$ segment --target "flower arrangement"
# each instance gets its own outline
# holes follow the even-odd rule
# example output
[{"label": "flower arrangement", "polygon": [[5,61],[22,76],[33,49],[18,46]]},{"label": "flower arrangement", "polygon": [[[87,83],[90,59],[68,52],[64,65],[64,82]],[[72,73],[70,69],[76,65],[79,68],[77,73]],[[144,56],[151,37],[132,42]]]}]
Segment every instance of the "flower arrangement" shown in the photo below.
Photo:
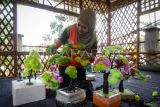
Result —
[{"label": "flower arrangement", "polygon": [[[81,44],[77,45],[74,45],[71,43],[67,44],[64,44],[60,51],[61,52],[57,52],[51,56],[48,60],[48,65],[52,66],[65,65],[68,67],[66,68],[65,72],[71,79],[71,81],[69,87],[68,86],[69,91],[74,90],[75,88],[75,86],[73,84],[73,80],[77,78],[77,71],[76,66],[83,67],[88,71],[91,71],[91,64],[94,60],[90,57],[92,57],[92,54],[90,54],[86,51],[85,50],[85,45]],[[51,50],[53,51],[52,47],[53,48],[55,46],[49,46],[49,49],[47,51],[51,52]]]},{"label": "flower arrangement", "polygon": [[56,91],[54,90],[58,89],[59,85],[63,80],[62,77],[61,77],[56,73],[53,72],[53,73],[49,71],[45,71],[42,75],[41,77],[45,84],[46,84],[47,88],[53,91]]},{"label": "flower arrangement", "polygon": [[103,82],[103,93],[107,94],[109,93],[109,89],[108,85],[114,85],[118,83],[120,81],[119,87],[119,91],[122,92],[124,92],[123,84],[123,80],[125,80],[136,75],[142,79],[144,82],[145,80],[145,78],[139,70],[135,68],[130,67],[129,62],[125,56],[119,55],[118,56],[118,51],[122,50],[122,47],[118,46],[109,46],[102,52],[102,56],[96,59],[96,60],[93,66],[94,71],[98,72],[102,72],[104,73]]},{"label": "flower arrangement", "polygon": [[35,76],[35,80],[36,78],[36,72],[42,68],[43,68],[43,65],[40,60],[40,56],[38,52],[34,50],[33,51],[32,50],[24,61],[24,68],[23,75],[24,77],[28,77],[29,81],[27,84],[28,85],[32,85],[33,83],[31,82],[31,78],[34,74]]}]

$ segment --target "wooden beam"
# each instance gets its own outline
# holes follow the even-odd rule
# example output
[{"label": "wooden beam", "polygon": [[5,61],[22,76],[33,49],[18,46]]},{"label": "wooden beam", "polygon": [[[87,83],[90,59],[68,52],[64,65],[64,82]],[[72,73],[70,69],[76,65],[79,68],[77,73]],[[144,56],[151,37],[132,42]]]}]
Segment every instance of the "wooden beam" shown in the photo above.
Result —
[{"label": "wooden beam", "polygon": [[137,44],[136,42],[136,47],[137,51],[136,49],[137,54],[136,52],[137,59],[136,62],[136,66],[139,67],[140,57],[139,59],[140,54],[139,56],[140,44],[140,18],[141,4],[141,0],[138,0],[137,3],[138,4],[137,7],[137,33],[136,31],[137,35],[137,42],[136,40]]},{"label": "wooden beam", "polygon": [[145,11],[140,13],[140,15],[143,15],[148,14],[153,12],[158,11],[160,10],[160,6],[149,10],[147,10]]},{"label": "wooden beam", "polygon": [[79,15],[79,14],[72,12],[71,12],[67,10],[61,9],[54,7],[49,6],[42,4],[37,3],[28,1],[26,0],[17,0],[17,3],[20,4],[30,6],[37,8],[43,9],[58,13],[66,14],[66,15],[78,17]]},{"label": "wooden beam", "polygon": [[14,51],[13,56],[14,54],[13,58],[14,56],[14,77],[18,76],[17,75],[17,70],[18,72],[17,65],[18,67],[17,58],[17,4],[16,0],[13,0],[13,15],[14,13],[13,20],[13,37],[14,47]]}]

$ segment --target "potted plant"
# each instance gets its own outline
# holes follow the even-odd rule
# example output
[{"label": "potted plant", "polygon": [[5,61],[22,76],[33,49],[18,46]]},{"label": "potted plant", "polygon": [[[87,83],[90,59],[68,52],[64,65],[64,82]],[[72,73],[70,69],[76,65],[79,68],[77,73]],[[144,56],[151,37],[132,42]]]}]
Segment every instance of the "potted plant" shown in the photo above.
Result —
[{"label": "potted plant", "polygon": [[[133,92],[128,89],[126,90],[124,90],[123,83],[123,81],[127,79],[132,76],[135,76],[136,74],[143,80],[145,80],[144,76],[142,74],[138,69],[130,67],[129,62],[125,56],[117,54],[119,53],[117,52],[122,50],[122,47],[118,46],[109,46],[102,52],[102,56],[98,58],[97,59],[94,64],[94,70],[97,72],[103,72],[103,84],[102,86],[103,90],[99,90],[95,95],[95,104],[99,105],[101,104],[97,104],[98,99],[99,100],[96,95],[100,93],[103,97],[108,97],[112,96],[115,92],[117,93],[117,91],[113,90],[115,91],[109,91],[109,85],[114,85],[118,83],[119,81],[119,92],[121,92],[121,96],[123,100],[125,93],[127,93],[127,96],[130,91],[132,94],[132,98],[134,98],[134,96]],[[102,105],[105,106],[106,106],[106,104]],[[119,98],[120,99],[117,94],[117,97]],[[110,101],[110,100],[111,99],[107,100]],[[116,103],[119,104],[121,103]],[[114,102],[113,100],[112,102]]]},{"label": "potted plant", "polygon": [[23,75],[24,77],[28,77],[29,81],[28,83],[27,81],[27,85],[31,85],[34,83],[31,82],[31,78],[32,78],[34,74],[36,80],[36,72],[40,70],[43,66],[43,65],[40,60],[40,56],[38,52],[34,50],[33,51],[32,50],[24,61],[24,68]]},{"label": "potted plant", "polygon": [[98,72],[102,72],[103,74],[103,81],[102,90],[98,90],[94,92],[93,97],[93,104],[94,104],[100,107],[104,107],[104,106],[108,107],[112,107],[112,106],[116,107],[120,106],[121,101],[121,97],[119,93],[113,91],[109,91],[109,84],[116,84],[120,78],[121,77],[121,73],[119,72],[117,68],[114,67],[114,61],[116,57],[118,51],[122,49],[121,47],[117,46],[110,46],[108,47],[103,51],[102,55],[95,60],[93,67],[94,71]]},{"label": "potted plant", "polygon": [[146,81],[146,79],[140,71],[141,70],[136,69],[138,68],[130,67],[129,62],[126,57],[121,55],[117,55],[117,57],[115,61],[115,67],[118,68],[122,75],[119,83],[119,88],[118,86],[119,91],[121,94],[123,100],[128,99],[132,100],[133,99],[135,98],[135,93],[128,89],[125,89],[123,85],[124,80],[127,80],[132,77],[138,76],[142,81]]},{"label": "potted plant", "polygon": [[[71,79],[70,84],[69,86],[61,89],[58,89],[56,92],[56,101],[58,105],[63,106],[75,106],[80,104],[84,101],[86,97],[85,90],[77,87],[75,86],[77,85],[73,84],[77,77],[77,71],[76,66],[80,66],[85,67],[86,70],[89,71],[91,70],[91,65],[90,61],[87,56],[88,55],[87,51],[84,50],[85,46],[86,45],[79,44],[81,45],[74,45],[74,46],[71,44],[66,44],[62,47],[61,51],[53,55],[49,58],[48,63],[49,65],[53,65],[54,64],[58,66],[58,65],[63,64],[67,65],[65,72]],[[51,47],[52,46],[48,47],[51,48]]]}]

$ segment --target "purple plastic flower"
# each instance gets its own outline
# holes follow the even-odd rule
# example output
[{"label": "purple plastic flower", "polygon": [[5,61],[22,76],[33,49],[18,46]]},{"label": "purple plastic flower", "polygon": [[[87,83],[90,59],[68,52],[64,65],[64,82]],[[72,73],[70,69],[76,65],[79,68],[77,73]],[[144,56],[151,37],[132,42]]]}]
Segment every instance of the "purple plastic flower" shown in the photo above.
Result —
[{"label": "purple plastic flower", "polygon": [[123,62],[117,59],[116,58],[115,62],[118,67],[122,67],[124,65]]},{"label": "purple plastic flower", "polygon": [[130,71],[131,76],[135,76],[136,74],[135,69],[131,68]]},{"label": "purple plastic flower", "polygon": [[111,66],[111,63],[109,59],[105,58],[102,59],[102,60],[104,64],[108,67],[109,66]]},{"label": "purple plastic flower", "polygon": [[59,76],[59,74],[55,73],[53,73],[54,79],[57,80]]},{"label": "purple plastic flower", "polygon": [[129,69],[129,65],[128,64],[124,64],[123,67],[123,68],[126,73]]},{"label": "purple plastic flower", "polygon": [[59,83],[62,83],[63,82],[63,78],[62,77],[58,77],[58,79],[57,79]]}]

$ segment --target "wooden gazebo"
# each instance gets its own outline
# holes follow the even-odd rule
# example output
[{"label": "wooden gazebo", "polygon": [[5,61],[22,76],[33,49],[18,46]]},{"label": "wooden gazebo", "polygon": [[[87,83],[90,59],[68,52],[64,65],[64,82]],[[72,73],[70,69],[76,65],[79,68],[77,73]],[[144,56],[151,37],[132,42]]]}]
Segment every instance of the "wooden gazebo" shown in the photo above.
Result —
[{"label": "wooden gazebo", "polygon": [[[17,5],[20,4],[38,8],[47,10],[77,17],[82,9],[91,8],[96,12],[97,16],[97,24],[98,48],[98,52],[101,52],[106,46],[111,45],[118,45],[122,46],[124,50],[120,54],[128,55],[131,61],[132,65],[143,68],[150,67],[157,67],[156,70],[159,70],[160,62],[160,39],[156,39],[159,47],[155,50],[149,51],[142,51],[141,48],[143,43],[145,45],[146,41],[141,41],[140,36],[140,30],[141,32],[140,23],[140,16],[146,14],[156,11],[160,10],[160,0],[2,0],[0,2],[0,77],[16,77],[17,71],[22,69],[23,62],[25,58],[29,52],[22,52],[17,50],[18,43],[17,40],[18,36],[17,31]],[[46,62],[48,56],[45,52],[40,52],[41,56],[41,60],[45,66],[43,70],[47,69]],[[51,4],[55,1],[56,5]],[[80,11],[74,11],[78,8]]]}]

